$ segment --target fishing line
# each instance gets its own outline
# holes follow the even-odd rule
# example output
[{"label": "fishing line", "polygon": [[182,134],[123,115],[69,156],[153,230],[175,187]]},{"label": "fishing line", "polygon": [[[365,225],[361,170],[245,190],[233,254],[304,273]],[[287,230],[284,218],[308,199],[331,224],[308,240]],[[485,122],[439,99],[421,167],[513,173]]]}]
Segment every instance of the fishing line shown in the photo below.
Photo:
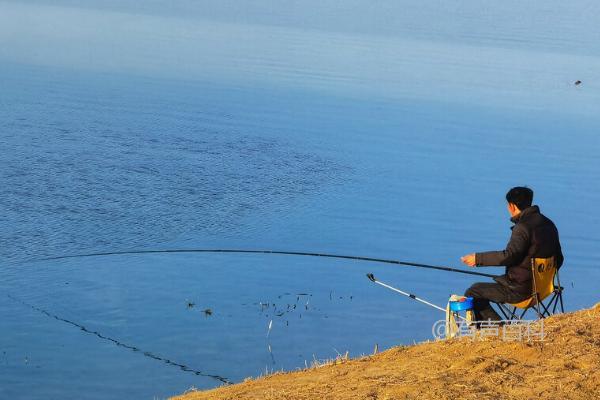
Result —
[{"label": "fishing line", "polygon": [[198,370],[196,370],[185,365],[155,354],[151,352],[142,350],[136,346],[124,343],[118,340],[105,335],[97,331],[90,330],[81,324],[59,316],[22,300],[14,297],[8,294],[7,297],[14,301],[26,306],[53,319],[63,322],[78,328],[84,332],[95,336],[101,339],[114,343],[116,346],[126,348],[136,353],[140,353],[146,357],[159,361],[161,361],[169,365],[178,367],[183,371],[192,373],[196,375],[214,379],[226,384],[233,384],[227,378],[216,375],[208,374]]},{"label": "fishing line", "polygon": [[377,258],[360,256],[344,255],[324,253],[289,251],[263,250],[225,249],[166,249],[162,250],[137,250],[127,251],[105,252],[71,255],[66,255],[39,259],[33,261],[47,261],[73,258],[96,257],[117,255],[140,254],[175,253],[229,253],[252,254],[270,254],[299,256],[320,257],[361,261],[381,263],[408,266],[452,272],[473,275],[489,277],[494,278],[496,275],[464,270],[441,266],[437,266],[390,259]]},{"label": "fishing line", "polygon": [[[495,278],[495,275],[446,267],[396,260],[370,257],[310,252],[266,250],[224,249],[164,249],[162,250],[139,250],[104,252],[58,256],[36,259],[30,261],[47,261],[76,258],[97,257],[118,255],[176,253],[225,253],[248,254],[267,254],[314,257],[320,257],[390,264],[415,267]],[[94,335],[103,340],[109,341],[120,347],[126,348],[134,352],[139,352],[145,356],[179,368],[183,371],[193,373],[198,376],[202,376],[215,379],[226,384],[233,383],[226,378],[217,375],[207,374],[171,360],[141,349],[87,328],[81,324],[61,317],[48,311],[7,294],[7,297],[49,317],[76,327],[86,333]]]}]

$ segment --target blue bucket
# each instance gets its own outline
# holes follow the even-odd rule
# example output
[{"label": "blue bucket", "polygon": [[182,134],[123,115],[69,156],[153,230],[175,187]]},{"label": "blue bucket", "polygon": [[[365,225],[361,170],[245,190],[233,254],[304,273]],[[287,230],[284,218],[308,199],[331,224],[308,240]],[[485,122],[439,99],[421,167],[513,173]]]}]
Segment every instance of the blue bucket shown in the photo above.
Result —
[{"label": "blue bucket", "polygon": [[467,297],[458,301],[451,301],[449,302],[450,306],[450,310],[455,312],[469,310],[473,309],[473,298],[471,297]]}]

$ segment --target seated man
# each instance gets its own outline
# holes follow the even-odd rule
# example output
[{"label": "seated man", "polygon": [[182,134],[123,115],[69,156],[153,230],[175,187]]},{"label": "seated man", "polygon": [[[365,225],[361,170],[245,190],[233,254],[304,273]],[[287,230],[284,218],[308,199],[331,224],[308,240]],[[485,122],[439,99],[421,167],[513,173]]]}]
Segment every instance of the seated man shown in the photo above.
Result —
[{"label": "seated man", "polygon": [[470,267],[481,266],[506,266],[505,274],[494,278],[495,282],[483,283],[476,283],[466,290],[465,296],[474,297],[474,307],[475,317],[477,321],[492,320],[502,320],[490,305],[490,301],[501,303],[517,303],[528,298],[532,293],[531,258],[548,258],[554,255],[559,269],[564,259],[562,253],[557,229],[552,221],[540,213],[539,206],[532,206],[533,191],[526,187],[513,187],[506,195],[511,220],[514,224],[510,240],[505,250],[469,254],[461,257],[461,261]]}]

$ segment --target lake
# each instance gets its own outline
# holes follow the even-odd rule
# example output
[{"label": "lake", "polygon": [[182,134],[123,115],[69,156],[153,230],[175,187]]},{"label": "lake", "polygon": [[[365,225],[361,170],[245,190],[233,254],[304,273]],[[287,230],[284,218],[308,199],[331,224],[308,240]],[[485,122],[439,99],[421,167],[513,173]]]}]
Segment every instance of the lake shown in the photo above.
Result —
[{"label": "lake", "polygon": [[366,274],[443,306],[451,293],[461,293],[478,277],[409,267],[336,259],[262,254],[140,253],[41,260],[79,254],[181,249],[255,249],[328,253],[385,258],[462,268],[459,257],[469,252],[503,249],[511,232],[504,196],[509,187],[528,184],[536,193],[534,201],[559,227],[566,262],[561,274],[567,311],[598,303],[600,196],[600,52],[599,5],[583,1],[526,5],[516,2],[423,2],[267,2],[250,6],[227,1],[179,2],[80,2],[0,2],[0,177],[2,214],[0,228],[0,397],[19,399],[64,398],[165,398],[193,388],[209,388],[280,370],[292,370],[341,355],[360,356],[397,345],[432,339],[431,326],[444,314],[370,283]]}]

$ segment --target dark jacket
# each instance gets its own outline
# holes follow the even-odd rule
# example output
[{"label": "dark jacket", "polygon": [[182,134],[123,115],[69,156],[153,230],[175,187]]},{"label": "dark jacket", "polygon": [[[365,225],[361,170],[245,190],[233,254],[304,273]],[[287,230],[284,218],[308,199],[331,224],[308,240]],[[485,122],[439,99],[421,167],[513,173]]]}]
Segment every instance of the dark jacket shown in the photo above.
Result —
[{"label": "dark jacket", "polygon": [[515,224],[512,228],[512,234],[505,250],[476,253],[476,266],[506,266],[505,276],[495,280],[512,287],[516,290],[524,292],[531,290],[531,258],[546,258],[555,256],[558,267],[562,266],[564,259],[560,244],[557,228],[552,221],[540,213],[538,205],[527,208],[510,220]]}]

